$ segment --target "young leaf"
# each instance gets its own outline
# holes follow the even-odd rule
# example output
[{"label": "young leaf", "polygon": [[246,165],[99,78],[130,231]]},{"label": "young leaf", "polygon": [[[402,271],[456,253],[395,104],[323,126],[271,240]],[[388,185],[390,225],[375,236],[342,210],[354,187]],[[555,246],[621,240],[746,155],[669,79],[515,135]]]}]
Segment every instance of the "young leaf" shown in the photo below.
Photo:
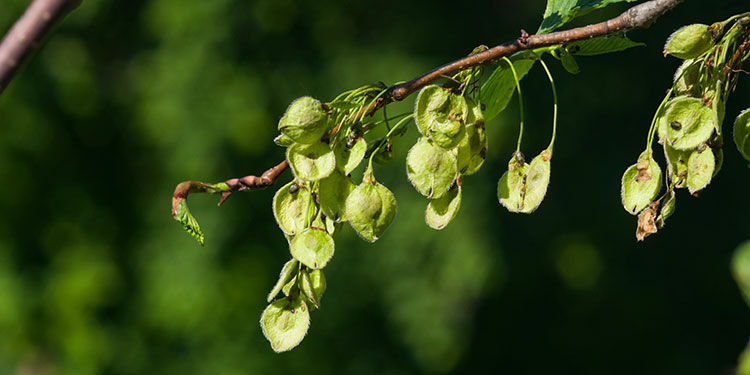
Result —
[{"label": "young leaf", "polygon": [[682,97],[682,98],[675,100],[669,109],[666,116],[666,121],[668,125],[666,131],[666,139],[667,143],[676,149],[683,150],[689,150],[697,148],[709,139],[715,128],[715,123],[716,119],[712,109],[703,105],[701,99],[695,98]]},{"label": "young leaf", "polygon": [[648,152],[644,152],[639,159],[638,163],[631,166],[626,170],[622,178],[622,202],[625,209],[631,214],[636,215],[653,201],[657,195],[661,187],[661,170],[657,163],[648,154]]},{"label": "young leaf", "polygon": [[543,20],[537,33],[539,34],[549,32],[561,26],[567,22],[579,16],[581,16],[595,9],[604,7],[610,4],[624,1],[631,2],[638,0],[587,0],[583,1],[579,0],[548,0],[546,9],[544,13]]},{"label": "young leaf", "polygon": [[175,212],[174,219],[180,222],[183,226],[183,227],[187,232],[189,234],[198,241],[198,242],[202,247],[204,244],[204,235],[197,221],[190,212],[187,203],[187,199],[182,199],[178,204]]},{"label": "young leaf", "polygon": [[301,97],[292,102],[284,115],[279,121],[278,128],[281,132],[296,142],[308,144],[319,141],[322,136],[328,128],[328,116],[320,101],[311,97]]},{"label": "young leaf", "polygon": [[297,143],[291,146],[287,150],[287,159],[296,177],[308,181],[317,181],[331,174],[335,168],[335,157],[333,152],[327,144],[320,142],[309,144],[303,144]]},{"label": "young leaf", "polygon": [[346,201],[346,211],[349,221],[352,226],[362,238],[370,242],[375,242],[385,231],[389,227],[396,215],[396,204],[395,197],[389,189],[378,183],[363,182],[350,194]]},{"label": "young leaf", "polygon": [[641,46],[645,46],[645,43],[634,42],[623,35],[613,35],[609,36],[603,36],[571,43],[567,45],[568,52],[573,55],[584,56],[590,56],[610,53],[622,51],[631,48]]},{"label": "young leaf", "polygon": [[576,74],[580,73],[580,68],[574,57],[563,49],[560,55],[560,59],[563,66],[565,70],[572,74]]},{"label": "young leaf", "polygon": [[273,350],[278,353],[290,350],[299,344],[307,333],[310,323],[310,318],[308,308],[300,296],[294,299],[284,298],[273,302],[263,311],[260,322],[263,333],[270,343]]},{"label": "young leaf", "polygon": [[[516,88],[515,80],[512,71],[507,63],[501,62],[492,74],[482,86],[480,92],[480,98],[479,102],[485,106],[484,117],[486,121],[490,121],[505,109],[510,101]],[[534,60],[524,59],[513,62],[519,82],[526,75],[533,66],[535,62]]]},{"label": "young leaf", "polygon": [[448,192],[438,199],[431,200],[427,207],[425,214],[425,220],[427,225],[433,229],[440,230],[449,224],[455,217],[460,207],[462,198],[461,193],[462,187],[458,185],[454,185]]},{"label": "young leaf", "polygon": [[453,183],[457,175],[457,161],[455,156],[450,152],[436,145],[429,138],[423,137],[409,150],[406,160],[406,168],[408,177],[413,186],[423,195],[431,199],[439,198],[447,191]]},{"label": "young leaf", "polygon": [[292,181],[278,190],[273,199],[273,210],[274,216],[279,226],[284,233],[291,236],[302,231],[306,226],[308,219],[308,213],[312,214],[312,197],[308,188],[304,186],[299,186],[298,182]]},{"label": "young leaf", "polygon": [[299,263],[296,259],[292,259],[285,263],[281,271],[277,282],[269,293],[267,297],[267,302],[271,302],[287,283],[289,283],[296,275],[299,267]]},{"label": "young leaf", "polygon": [[315,227],[309,227],[298,234],[291,240],[290,247],[290,251],[293,257],[309,268],[314,269],[323,268],[332,257],[334,253],[335,244],[333,239],[324,229]]},{"label": "young leaf", "polygon": [[691,155],[688,162],[687,179],[687,183],[690,193],[692,194],[704,188],[710,183],[715,167],[715,159],[714,154],[711,148],[707,147],[702,151],[696,150]]},{"label": "young leaf", "polygon": [[318,197],[321,209],[326,216],[338,222],[346,221],[346,200],[348,196],[356,187],[349,177],[345,176],[339,171],[334,171],[331,175],[319,181],[319,188]]}]

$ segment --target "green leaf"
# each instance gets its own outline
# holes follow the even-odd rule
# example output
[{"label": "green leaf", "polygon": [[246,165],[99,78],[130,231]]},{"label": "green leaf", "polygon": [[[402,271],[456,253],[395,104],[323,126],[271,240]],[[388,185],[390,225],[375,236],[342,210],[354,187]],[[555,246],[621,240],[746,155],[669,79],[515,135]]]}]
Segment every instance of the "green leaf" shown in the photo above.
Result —
[{"label": "green leaf", "polygon": [[[509,66],[506,62],[501,62],[492,74],[482,86],[480,93],[480,102],[485,106],[484,115],[486,121],[490,121],[494,118],[506,108],[516,88],[515,80],[512,72]],[[512,62],[520,82],[533,66],[535,62],[534,60],[524,59]]]},{"label": "green leaf", "polygon": [[428,198],[433,199],[441,197],[452,185],[457,175],[457,161],[455,156],[450,152],[436,145],[429,138],[423,137],[409,150],[406,160],[406,169],[409,180],[416,189],[423,195]]},{"label": "green leaf", "polygon": [[644,152],[639,158],[639,162],[631,166],[626,170],[622,178],[622,203],[625,209],[631,214],[636,215],[653,201],[656,197],[661,187],[661,170],[657,163],[650,156],[648,152]]},{"label": "green leaf", "polygon": [[267,302],[271,302],[287,283],[289,283],[296,275],[299,267],[299,263],[296,259],[292,259],[285,263],[281,271],[277,282],[269,293],[267,297]]},{"label": "green leaf", "polygon": [[311,206],[312,202],[312,196],[309,190],[306,186],[299,186],[297,181],[292,181],[278,190],[273,199],[273,210],[274,216],[279,226],[284,233],[291,236],[305,229],[310,219],[309,215],[314,214],[314,210]]},{"label": "green leaf", "polygon": [[711,148],[707,147],[702,151],[696,150],[691,155],[688,162],[687,181],[689,192],[692,194],[704,188],[710,183],[715,167],[715,158],[714,153]]},{"label": "green leaf", "polygon": [[182,199],[178,203],[174,218],[182,224],[187,233],[197,240],[202,247],[204,244],[204,235],[197,221],[190,212],[189,208],[188,208],[186,199]]},{"label": "green leaf", "polygon": [[546,9],[544,13],[543,20],[537,33],[547,33],[561,26],[565,23],[577,17],[585,14],[595,9],[604,7],[610,4],[624,1],[629,2],[638,1],[636,0],[548,0]]},{"label": "green leaf", "polygon": [[566,49],[571,55],[588,56],[598,55],[622,51],[631,48],[641,46],[645,46],[645,43],[635,42],[622,35],[613,35],[611,36],[602,36],[586,40],[574,42],[567,45]]},{"label": "green leaf", "polygon": [[335,168],[335,156],[329,145],[321,142],[309,144],[302,144],[298,143],[294,144],[287,149],[287,159],[296,177],[308,181],[317,181],[331,174]]},{"label": "green leaf", "polygon": [[580,73],[580,69],[574,57],[570,54],[564,51],[560,55],[560,59],[563,66],[565,70],[572,74],[576,74]]},{"label": "green leaf", "polygon": [[329,176],[319,181],[319,190],[318,197],[321,209],[326,216],[338,222],[346,221],[346,200],[348,196],[356,187],[349,177],[345,176],[339,171],[335,171]]},{"label": "green leaf", "polygon": [[309,329],[310,321],[309,311],[301,296],[293,299],[285,298],[273,302],[263,311],[260,322],[262,330],[264,335],[269,341],[273,350],[278,353],[290,350],[299,344],[303,339]]},{"label": "green leaf", "polygon": [[736,119],[733,128],[733,135],[734,141],[740,153],[746,160],[750,161],[750,107],[740,113]]},{"label": "green leaf", "polygon": [[433,229],[440,230],[449,224],[455,217],[460,207],[462,198],[461,193],[462,189],[460,185],[456,185],[440,198],[431,200],[427,207],[425,214],[425,220],[427,225]]},{"label": "green leaf", "polygon": [[682,97],[675,100],[669,109],[666,115],[666,122],[668,125],[666,129],[666,139],[667,143],[676,149],[683,150],[688,150],[695,149],[708,140],[715,128],[716,118],[712,109],[703,105],[701,99],[695,98]]},{"label": "green leaf", "polygon": [[376,182],[375,183],[363,182],[350,194],[346,202],[346,211],[349,221],[352,226],[362,238],[370,242],[374,242],[381,236],[394,220],[396,213],[396,201],[392,192],[384,186]]},{"label": "green leaf", "polygon": [[332,257],[334,253],[335,244],[333,239],[324,229],[315,227],[309,227],[298,234],[290,241],[290,251],[293,257],[309,268],[314,269],[323,268]]}]

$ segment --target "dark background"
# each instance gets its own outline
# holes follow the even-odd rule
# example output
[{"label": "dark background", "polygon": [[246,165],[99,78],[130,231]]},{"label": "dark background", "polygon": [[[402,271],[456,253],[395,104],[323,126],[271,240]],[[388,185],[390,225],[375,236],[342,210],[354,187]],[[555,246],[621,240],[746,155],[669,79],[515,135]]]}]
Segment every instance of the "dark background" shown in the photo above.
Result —
[{"label": "dark background", "polygon": [[[749,9],[746,0],[687,1],[648,29],[627,34],[649,46],[604,56],[578,58],[583,73],[572,77],[550,58],[560,95],[560,117],[550,191],[535,215],[510,214],[497,203],[496,184],[514,148],[518,115],[516,103],[489,124],[489,157],[481,171],[465,180],[463,206],[457,219],[441,232],[430,230],[422,219],[426,202],[406,181],[403,158],[416,136],[414,129],[396,143],[396,161],[376,168],[377,178],[395,192],[400,208],[395,223],[377,244],[365,244],[347,227],[337,241],[336,256],[326,269],[328,289],[306,339],[290,353],[273,354],[258,325],[266,294],[289,255],[285,239],[273,219],[270,202],[275,189],[234,195],[219,209],[214,196],[191,196],[191,207],[207,235],[205,248],[197,245],[169,215],[170,197],[176,183],[189,179],[213,182],[261,172],[283,158],[283,149],[273,144],[277,121],[290,101],[305,94],[328,100],[340,92],[379,80],[392,85],[466,54],[479,44],[493,45],[517,37],[521,28],[534,32],[541,21],[544,1],[394,1],[192,0],[115,1],[87,0],[61,24],[0,99],[0,374],[384,374],[497,372],[511,374],[729,374],[750,335],[750,313],[728,271],[732,251],[750,236],[747,166],[727,136],[723,169],[698,200],[679,192],[676,213],[661,232],[638,244],[634,239],[635,219],[620,206],[620,176],[642,151],[651,117],[668,87],[679,61],[660,54],[666,37],[682,24],[715,22]],[[539,65],[522,81],[528,116],[523,151],[533,156],[546,146],[551,126],[551,94]],[[727,105],[726,132],[739,111],[750,106],[750,77],[744,75]],[[0,1],[0,30],[7,30],[29,1]],[[627,6],[617,5],[576,20],[575,25],[615,16]],[[388,108],[391,114],[410,110],[414,98]]]}]

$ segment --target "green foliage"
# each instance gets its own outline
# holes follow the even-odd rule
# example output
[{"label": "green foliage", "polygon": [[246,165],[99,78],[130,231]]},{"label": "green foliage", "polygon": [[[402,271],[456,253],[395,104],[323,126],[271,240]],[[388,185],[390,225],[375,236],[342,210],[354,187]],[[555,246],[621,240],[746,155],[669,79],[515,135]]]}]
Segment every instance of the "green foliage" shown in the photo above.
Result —
[{"label": "green foliage", "polygon": [[[484,111],[484,117],[486,121],[490,121],[506,108],[516,88],[514,76],[509,64],[502,61],[492,74],[482,86],[480,98],[480,102],[487,107]],[[513,62],[514,67],[519,81],[530,71],[534,64],[535,60],[522,59]]]},{"label": "green foliage", "polygon": [[175,215],[175,219],[179,221],[183,226],[188,233],[190,235],[198,241],[200,245],[204,245],[205,237],[197,221],[191,213],[187,205],[187,201],[184,199],[179,201]]},{"label": "green foliage", "polygon": [[585,14],[593,10],[604,7],[610,4],[624,1],[629,2],[638,1],[636,0],[548,0],[544,14],[542,23],[537,33],[547,33],[561,26],[567,22],[577,17]]}]

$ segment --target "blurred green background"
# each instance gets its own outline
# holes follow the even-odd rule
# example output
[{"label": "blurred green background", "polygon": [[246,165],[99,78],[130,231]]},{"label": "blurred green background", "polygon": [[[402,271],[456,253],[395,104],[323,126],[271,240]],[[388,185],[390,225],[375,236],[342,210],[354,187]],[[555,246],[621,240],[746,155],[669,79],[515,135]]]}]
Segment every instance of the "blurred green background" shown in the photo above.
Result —
[{"label": "blurred green background", "polygon": [[[430,230],[422,220],[426,202],[406,181],[403,158],[416,136],[414,129],[396,143],[396,162],[375,168],[380,181],[394,190],[400,207],[395,223],[377,244],[364,244],[348,226],[337,241],[336,256],[326,269],[328,289],[304,342],[290,353],[274,355],[257,324],[268,292],[289,255],[285,239],[273,220],[270,202],[275,189],[234,195],[219,209],[216,196],[191,196],[191,207],[207,235],[206,247],[199,247],[170,216],[170,197],[177,182],[190,179],[212,182],[261,172],[283,158],[283,149],[273,144],[277,121],[291,100],[307,94],[326,100],[345,90],[380,80],[392,85],[466,54],[479,44],[491,45],[517,37],[521,28],[534,32],[541,21],[545,1],[401,1],[185,0],[117,1],[87,0],[61,24],[0,99],[0,373],[21,375],[154,374],[416,374],[497,372],[511,374],[729,374],[750,335],[750,312],[728,272],[733,248],[750,237],[747,165],[728,139],[723,170],[698,200],[678,193],[677,212],[663,231],[641,243],[634,242],[635,220],[620,207],[619,177],[641,152],[651,118],[679,63],[660,54],[664,39],[681,24],[713,22],[749,9],[746,0],[687,1],[648,29],[627,34],[649,46],[611,55],[578,59],[583,73],[573,77],[553,63],[560,96],[560,122],[550,189],[540,209],[533,215],[512,215],[497,203],[495,186],[512,152],[517,130],[517,102],[489,125],[489,159],[481,171],[465,181],[463,206],[457,219],[441,232]],[[551,94],[539,65],[522,82],[528,111],[524,153],[532,156],[546,146],[551,126]],[[740,110],[750,106],[750,79],[745,75],[728,103],[726,130]],[[29,2],[24,0],[0,1],[0,34],[5,32]],[[578,25],[616,15],[627,6],[615,6],[575,21]],[[413,98],[388,108],[391,114],[410,110]]]}]

